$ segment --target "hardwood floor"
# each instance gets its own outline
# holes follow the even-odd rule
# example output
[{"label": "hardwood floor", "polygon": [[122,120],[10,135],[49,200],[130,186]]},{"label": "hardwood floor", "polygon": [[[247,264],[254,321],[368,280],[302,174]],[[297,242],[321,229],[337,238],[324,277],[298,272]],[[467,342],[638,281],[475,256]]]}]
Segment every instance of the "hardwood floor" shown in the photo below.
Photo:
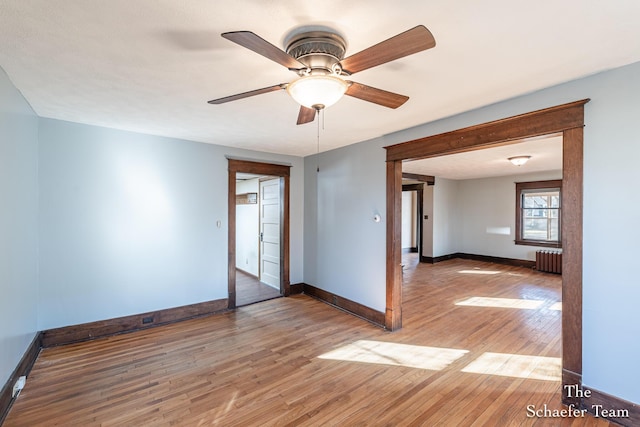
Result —
[{"label": "hardwood floor", "polygon": [[241,270],[236,269],[236,306],[242,306],[280,297],[281,296],[280,292],[276,289],[259,281],[257,278],[246,273]]},{"label": "hardwood floor", "polygon": [[4,426],[74,425],[93,426],[196,426],[203,425],[244,426],[473,426],[559,426],[601,426],[614,425],[589,415],[579,418],[527,418],[527,407],[560,409],[560,310],[560,277],[520,268],[466,260],[450,260],[433,265],[419,264],[408,258],[404,271],[404,329],[391,333],[302,294],[242,307],[235,311],[128,334],[63,347],[43,349]]}]

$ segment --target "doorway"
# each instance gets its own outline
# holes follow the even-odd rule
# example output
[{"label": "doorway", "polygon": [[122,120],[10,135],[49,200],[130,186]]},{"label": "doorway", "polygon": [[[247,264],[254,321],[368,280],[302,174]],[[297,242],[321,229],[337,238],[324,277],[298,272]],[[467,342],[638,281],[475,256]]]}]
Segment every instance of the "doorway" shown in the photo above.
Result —
[{"label": "doorway", "polygon": [[[515,140],[561,132],[563,137],[563,201],[562,224],[563,270],[562,293],[564,303],[562,313],[562,384],[581,384],[582,360],[582,206],[584,105],[590,100],[586,99],[533,112],[386,147],[387,154],[387,261],[385,326],[391,330],[399,330],[402,326],[401,228],[402,161],[405,161],[456,153],[509,144]],[[576,403],[563,392],[563,401]]]},{"label": "doorway", "polygon": [[402,218],[403,227],[402,238],[402,246],[403,252],[410,252],[419,254],[418,257],[423,253],[423,241],[424,235],[422,227],[423,209],[423,187],[424,183],[403,183],[402,188],[403,195]]},{"label": "doorway", "polygon": [[282,178],[278,177],[241,173],[236,174],[236,307],[263,301],[281,296],[280,276],[281,260],[280,248],[281,242],[281,207],[282,203],[280,188]]},{"label": "doorway", "polygon": [[[289,267],[289,188],[290,166],[234,159],[229,158],[228,205],[229,228],[228,233],[228,308],[232,309],[247,302],[238,298],[238,284],[241,280],[243,285],[248,281],[258,282],[275,290],[278,295],[290,296]],[[259,209],[259,223],[257,216],[254,236],[259,247],[256,251],[259,266],[253,275],[247,276],[242,270],[237,270],[238,254],[238,200],[251,199]],[[244,174],[254,175],[258,177],[270,177],[261,181],[256,192],[248,191],[237,195],[237,179]],[[245,256],[246,263],[249,263],[249,256]]]}]

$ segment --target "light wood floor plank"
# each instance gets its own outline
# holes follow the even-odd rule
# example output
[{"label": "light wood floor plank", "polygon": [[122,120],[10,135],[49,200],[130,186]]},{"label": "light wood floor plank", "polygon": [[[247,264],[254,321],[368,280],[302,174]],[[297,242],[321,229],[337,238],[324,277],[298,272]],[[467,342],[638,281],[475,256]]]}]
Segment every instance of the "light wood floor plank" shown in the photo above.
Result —
[{"label": "light wood floor plank", "polygon": [[[506,376],[514,362],[512,355],[559,358],[561,353],[561,312],[551,308],[561,298],[561,277],[525,269],[467,260],[451,260],[432,265],[418,264],[413,256],[405,258],[403,329],[392,334],[305,295],[274,299],[222,314],[77,344],[43,350],[5,422],[5,426],[81,425],[86,426],[186,426],[210,425],[233,426],[388,426],[443,426],[526,425],[609,426],[607,421],[590,417],[571,419],[539,419],[527,417],[527,404],[561,410],[559,380],[533,379],[533,367],[519,361],[522,377]],[[471,299],[488,304],[496,301],[523,304],[539,301],[539,308],[512,308],[456,304]],[[495,373],[471,372],[473,365],[489,370],[491,363],[479,364],[483,361],[498,360],[498,369]],[[550,367],[547,373],[559,377],[559,368]],[[343,350],[342,359],[330,357]],[[363,362],[362,357],[379,359]]]}]

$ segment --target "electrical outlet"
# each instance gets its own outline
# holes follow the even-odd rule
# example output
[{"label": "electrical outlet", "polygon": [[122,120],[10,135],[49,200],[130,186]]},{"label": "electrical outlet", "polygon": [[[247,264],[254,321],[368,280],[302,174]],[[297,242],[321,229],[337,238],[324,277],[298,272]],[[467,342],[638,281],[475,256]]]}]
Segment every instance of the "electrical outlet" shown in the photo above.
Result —
[{"label": "electrical outlet", "polygon": [[16,398],[24,387],[26,382],[26,376],[20,376],[13,386],[12,397],[12,398]]},{"label": "electrical outlet", "polygon": [[153,323],[153,317],[149,316],[151,317],[145,317],[142,319],[142,323],[145,324]]}]

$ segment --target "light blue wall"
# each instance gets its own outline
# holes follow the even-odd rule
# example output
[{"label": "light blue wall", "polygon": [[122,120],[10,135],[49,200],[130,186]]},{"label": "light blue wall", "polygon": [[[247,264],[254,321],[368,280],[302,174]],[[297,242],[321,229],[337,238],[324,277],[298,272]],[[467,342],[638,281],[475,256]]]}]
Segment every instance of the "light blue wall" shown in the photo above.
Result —
[{"label": "light blue wall", "polygon": [[28,104],[0,67],[0,326],[0,388],[8,379],[34,337],[37,330],[37,252],[38,241],[37,230],[38,191],[37,187],[38,167],[37,160],[38,138],[38,120]]},{"label": "light blue wall", "polygon": [[[434,248],[441,249],[436,256],[447,255],[455,252],[534,261],[538,250],[549,250],[549,248],[515,244],[515,183],[520,182],[562,179],[562,171],[535,172],[527,174],[455,181],[435,178],[434,194],[442,196],[439,202],[434,204],[438,215],[434,214]],[[442,217],[446,218],[444,224],[437,223]],[[439,245],[435,242],[436,237],[442,239]]]},{"label": "light blue wall", "polygon": [[48,119],[40,119],[40,166],[40,258],[39,329],[47,329],[213,300],[227,297],[228,230],[227,209],[228,172],[226,155],[291,164],[291,282],[302,281],[303,160],[299,158],[252,152],[213,145],[133,133]]},{"label": "light blue wall", "polygon": [[[384,292],[386,255],[385,242],[385,218],[386,207],[385,184],[386,178],[385,153],[380,140],[356,144],[305,158],[305,282],[383,312],[385,311],[385,296]],[[373,221],[374,214],[380,214],[384,220],[378,223]]]},{"label": "light blue wall", "polygon": [[460,202],[458,197],[459,189],[459,181],[436,177],[435,183],[433,187],[433,257],[446,256],[460,251],[460,227],[461,221]]},{"label": "light blue wall", "polygon": [[[310,283],[378,310],[384,309],[385,282],[384,265],[385,227],[364,226],[371,208],[384,210],[385,188],[384,154],[380,147],[440,133],[586,98],[592,98],[585,108],[584,186],[583,317],[583,379],[585,385],[633,402],[640,402],[639,373],[636,362],[640,359],[640,323],[637,316],[640,293],[637,268],[637,243],[640,239],[640,198],[635,196],[634,184],[640,181],[640,167],[636,164],[640,154],[640,134],[636,128],[640,114],[640,62],[631,65],[567,83],[462,114],[395,133],[385,137],[319,155],[321,168],[317,201],[312,198],[305,201],[307,207],[305,247],[317,251],[306,259],[306,268],[315,262],[318,266],[314,276],[305,276]],[[314,156],[304,160],[307,166],[317,162]],[[307,181],[307,189],[316,185]],[[335,191],[332,196],[322,193]]]}]

